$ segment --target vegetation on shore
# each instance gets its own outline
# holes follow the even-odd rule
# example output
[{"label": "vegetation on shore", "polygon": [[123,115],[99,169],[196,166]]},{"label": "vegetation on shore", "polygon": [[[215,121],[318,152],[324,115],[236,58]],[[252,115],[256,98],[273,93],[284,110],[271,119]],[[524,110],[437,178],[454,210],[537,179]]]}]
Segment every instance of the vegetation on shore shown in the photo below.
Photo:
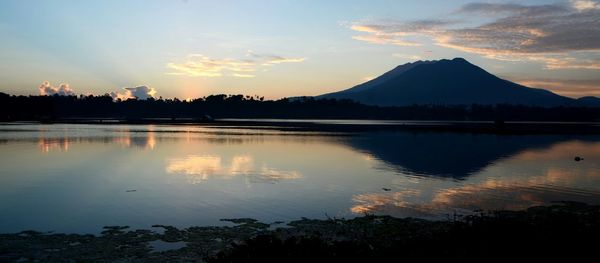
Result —
[{"label": "vegetation on shore", "polygon": [[188,100],[153,98],[146,100],[131,99],[123,101],[114,99],[107,94],[102,96],[13,96],[0,92],[0,121],[49,120],[68,118],[114,118],[125,119],[148,118],[203,118],[207,115],[217,118],[300,118],[323,119],[387,119],[410,120],[477,120],[530,121],[600,121],[600,107],[542,107],[504,104],[500,105],[417,105],[397,107],[383,107],[360,104],[351,100],[317,99],[310,97],[303,97],[291,99],[269,100],[257,96],[227,95],[223,94]]},{"label": "vegetation on shore", "polygon": [[[452,261],[549,260],[565,260],[574,261],[595,257],[597,239],[600,233],[600,206],[569,202],[564,202],[549,206],[533,207],[523,211],[497,211],[462,217],[457,217],[444,221],[430,221],[421,219],[368,215],[352,219],[300,220],[291,222],[285,227],[277,223],[267,224],[251,219],[227,219],[236,226],[210,227],[192,227],[184,229],[158,225],[156,227],[164,229],[163,233],[147,230],[126,231],[127,227],[107,226],[101,236],[88,235],[43,233],[28,231],[12,234],[0,234],[0,261],[79,262],[165,262],[169,261],[248,262],[318,262],[357,261],[368,262],[425,260],[430,261]],[[157,239],[163,244],[185,244],[173,249],[162,249],[154,245]]]}]

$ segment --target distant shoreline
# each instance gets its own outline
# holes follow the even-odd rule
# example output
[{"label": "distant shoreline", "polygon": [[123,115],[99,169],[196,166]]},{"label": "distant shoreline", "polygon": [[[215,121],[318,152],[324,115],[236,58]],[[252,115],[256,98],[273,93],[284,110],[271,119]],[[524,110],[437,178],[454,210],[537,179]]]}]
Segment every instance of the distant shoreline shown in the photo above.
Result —
[{"label": "distant shoreline", "polygon": [[423,120],[363,120],[341,119],[221,119],[211,120],[187,118],[142,118],[138,119],[86,118],[66,118],[49,121],[35,121],[1,122],[5,123],[73,124],[117,125],[132,124],[148,125],[152,124],[165,125],[196,125],[210,127],[230,128],[267,129],[298,131],[356,132],[373,131],[420,131],[443,132],[486,133],[499,134],[600,134],[600,122],[567,122],[519,121],[449,121],[443,120],[439,121]]}]

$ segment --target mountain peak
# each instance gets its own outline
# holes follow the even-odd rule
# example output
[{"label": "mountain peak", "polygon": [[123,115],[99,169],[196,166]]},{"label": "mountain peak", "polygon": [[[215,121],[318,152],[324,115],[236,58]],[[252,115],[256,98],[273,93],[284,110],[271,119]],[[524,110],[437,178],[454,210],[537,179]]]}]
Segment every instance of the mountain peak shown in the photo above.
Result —
[{"label": "mountain peak", "polygon": [[376,78],[348,89],[333,93],[321,95],[322,98],[350,99],[366,104],[384,106],[403,106],[415,104],[454,105],[460,104],[464,105],[479,104],[485,105],[506,104],[514,104],[544,106],[555,106],[571,104],[572,99],[558,95],[546,90],[529,88],[497,77],[492,74],[460,57],[445,59],[429,61],[421,60],[400,65]]}]

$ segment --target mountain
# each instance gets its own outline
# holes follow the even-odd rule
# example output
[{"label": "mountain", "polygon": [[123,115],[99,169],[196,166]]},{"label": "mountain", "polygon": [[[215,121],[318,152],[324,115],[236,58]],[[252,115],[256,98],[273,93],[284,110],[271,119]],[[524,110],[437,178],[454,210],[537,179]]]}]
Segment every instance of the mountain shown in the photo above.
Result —
[{"label": "mountain", "polygon": [[321,95],[316,98],[352,99],[363,104],[385,106],[402,106],[416,104],[459,105],[481,104],[485,105],[496,104],[514,104],[550,107],[555,106],[585,104],[594,104],[598,98],[589,98],[580,103],[574,99],[558,95],[547,90],[526,87],[497,77],[461,58],[456,58],[451,60],[446,59],[435,61],[419,61],[398,66],[392,70],[372,80],[342,91]]},{"label": "mountain", "polygon": [[575,101],[574,105],[578,106],[587,107],[600,107],[600,98],[592,96],[587,96],[579,98]]}]

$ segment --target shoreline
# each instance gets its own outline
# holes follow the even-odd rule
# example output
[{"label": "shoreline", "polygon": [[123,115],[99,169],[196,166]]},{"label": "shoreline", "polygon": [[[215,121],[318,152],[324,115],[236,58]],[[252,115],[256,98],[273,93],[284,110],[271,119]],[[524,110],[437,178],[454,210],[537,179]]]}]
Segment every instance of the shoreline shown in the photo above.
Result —
[{"label": "shoreline", "polygon": [[[159,225],[152,226],[165,229],[163,233],[147,230],[129,230],[124,226],[107,226],[100,236],[81,234],[42,233],[31,231],[9,234],[0,234],[0,261],[51,261],[56,262],[85,261],[156,262],[177,261],[240,262],[257,261],[270,262],[326,259],[337,260],[369,259],[373,257],[378,260],[403,259],[434,259],[455,260],[467,258],[475,259],[479,256],[497,256],[513,258],[514,253],[528,252],[521,256],[536,258],[566,256],[570,258],[583,257],[596,250],[585,250],[595,246],[595,242],[586,243],[588,238],[595,237],[600,230],[600,207],[572,202],[562,202],[555,205],[532,207],[523,211],[494,211],[440,221],[410,218],[396,218],[389,216],[366,215],[351,219],[332,218],[323,220],[303,219],[290,222],[286,225],[266,224],[250,218],[222,220],[232,222],[236,226],[199,226],[180,229],[171,226]],[[559,246],[562,250],[558,251],[546,250],[549,246]],[[296,254],[309,250],[309,254]],[[475,250],[471,250],[473,246],[480,246]]]},{"label": "shoreline", "polygon": [[180,119],[139,119],[135,120],[113,119],[65,119],[50,121],[25,121],[1,122],[5,124],[27,123],[32,124],[83,124],[106,125],[187,125],[207,127],[256,129],[270,129],[288,131],[308,131],[341,132],[390,131],[419,131],[502,134],[600,134],[600,122],[565,122],[509,121],[505,122],[499,121],[449,121],[443,120],[439,121],[423,120],[366,120],[290,119],[220,119],[208,121],[204,120]]}]

